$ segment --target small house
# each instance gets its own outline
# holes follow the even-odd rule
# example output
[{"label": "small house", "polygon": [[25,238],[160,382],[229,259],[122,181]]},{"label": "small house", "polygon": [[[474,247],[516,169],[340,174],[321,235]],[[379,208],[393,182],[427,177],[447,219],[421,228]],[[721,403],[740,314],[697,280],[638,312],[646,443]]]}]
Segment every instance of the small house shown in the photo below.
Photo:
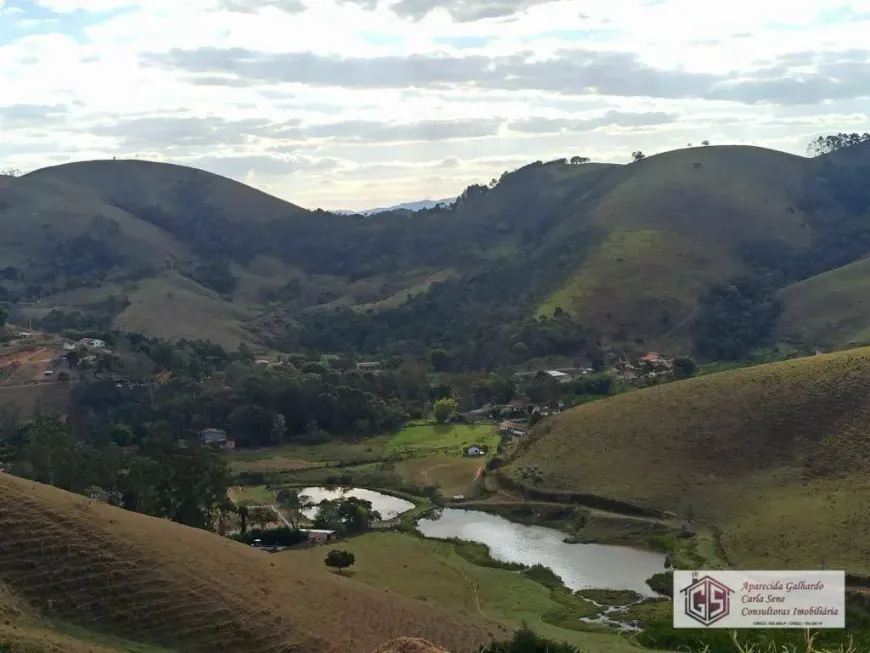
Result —
[{"label": "small house", "polygon": [[479,445],[473,445],[467,446],[466,453],[467,456],[480,456],[485,455],[485,450]]},{"label": "small house", "polygon": [[504,421],[499,424],[499,430],[503,433],[518,436],[523,436],[528,432],[529,428],[527,425],[509,421]]},{"label": "small house", "polygon": [[642,364],[649,364],[655,366],[671,367],[672,362],[671,360],[655,352],[649,352],[638,360]]},{"label": "small house", "polygon": [[372,361],[368,362],[361,362],[357,363],[357,369],[365,371],[373,371],[378,369],[381,367],[381,363],[376,361]]},{"label": "small house", "polygon": [[106,344],[103,340],[97,339],[88,338],[84,338],[77,342],[78,344],[90,349],[106,349]]},{"label": "small house", "polygon": [[559,383],[566,383],[571,381],[571,377],[566,373],[560,371],[554,370],[544,370],[543,374],[555,380]]},{"label": "small house", "polygon": [[226,431],[222,429],[211,428],[207,428],[200,431],[199,433],[202,444],[207,445],[216,445],[221,449],[234,449],[235,445],[234,441],[228,438]]},{"label": "small house", "polygon": [[338,536],[337,531],[333,530],[317,529],[307,529],[306,532],[308,536],[308,540],[309,544],[316,544],[323,543],[337,539]]}]

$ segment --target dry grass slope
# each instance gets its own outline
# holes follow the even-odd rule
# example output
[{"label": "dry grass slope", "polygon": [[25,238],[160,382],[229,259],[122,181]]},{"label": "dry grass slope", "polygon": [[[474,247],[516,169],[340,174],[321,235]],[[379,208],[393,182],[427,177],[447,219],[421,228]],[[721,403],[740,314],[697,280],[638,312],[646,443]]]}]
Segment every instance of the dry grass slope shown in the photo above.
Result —
[{"label": "dry grass slope", "polygon": [[323,566],[298,564],[291,558],[270,555],[203,531],[97,504],[59,490],[0,474],[0,581],[52,619],[61,618],[89,628],[187,651],[334,653],[370,650],[392,637],[422,636],[457,653],[470,652],[506,632],[498,624],[458,615],[327,572]]},{"label": "dry grass slope", "polygon": [[870,518],[862,507],[870,495],[870,449],[867,435],[870,430],[870,349],[865,348],[727,372],[655,387],[584,405],[544,421],[505,472],[521,482],[524,466],[534,463],[544,471],[540,489],[596,494],[651,508],[700,516],[723,530],[722,542],[732,562],[747,566],[776,564],[817,567],[821,562],[859,572],[870,571],[870,549],[863,534],[870,528]]},{"label": "dry grass slope", "polygon": [[813,277],[784,289],[779,293],[784,305],[784,311],[779,323],[778,337],[781,341],[803,343],[826,348],[870,344],[870,268],[870,259],[864,259]]}]

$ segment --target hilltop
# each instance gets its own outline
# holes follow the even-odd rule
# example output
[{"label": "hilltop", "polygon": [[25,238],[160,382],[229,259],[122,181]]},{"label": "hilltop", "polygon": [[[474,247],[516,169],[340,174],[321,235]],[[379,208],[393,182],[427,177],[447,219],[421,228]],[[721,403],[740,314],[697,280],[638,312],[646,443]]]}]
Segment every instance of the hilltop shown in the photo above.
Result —
[{"label": "hilltop", "polygon": [[[474,620],[327,572],[324,567],[298,564],[293,557],[274,556],[205,531],[130,512],[0,473],[0,520],[4,524],[0,545],[0,588],[9,594],[0,603],[43,619],[42,633],[36,623],[33,637],[57,637],[49,627],[59,619],[105,637],[123,637],[146,644],[184,651],[282,652],[307,653],[368,651],[395,637],[419,636],[455,652],[471,652],[494,638],[503,639],[508,631],[482,618]],[[101,651],[97,647],[55,650]]]},{"label": "hilltop", "polygon": [[870,558],[863,539],[870,522],[864,507],[870,495],[870,450],[867,439],[870,421],[867,393],[870,383],[870,349],[863,348],[714,374],[645,389],[587,404],[544,420],[505,471],[507,477],[543,492],[591,494],[699,520],[721,531],[721,543],[731,563],[744,568],[814,568],[822,564],[864,574],[870,571]]},{"label": "hilltop", "polygon": [[[0,271],[0,294],[21,318],[43,318],[57,308],[49,326],[115,327],[168,338],[205,337],[229,346],[252,341],[277,349],[355,350],[367,355],[442,347],[478,366],[501,365],[526,320],[562,309],[587,345],[667,349],[673,353],[690,353],[695,346],[693,327],[706,294],[742,275],[764,276],[778,288],[851,263],[870,251],[870,229],[865,225],[862,195],[851,192],[870,159],[864,146],[810,159],[756,147],[710,146],[671,151],[626,165],[540,161],[506,173],[489,184],[470,185],[451,207],[350,216],[302,208],[223,177],[182,166],[140,161],[90,161],[46,168],[0,184],[0,256],[7,266]],[[481,337],[503,328],[500,359],[495,358],[468,325],[478,325]],[[456,314],[453,322],[428,329],[448,304]],[[770,336],[765,328],[747,347]],[[569,355],[583,354],[584,347],[571,346]],[[513,362],[526,354],[512,352]]]}]

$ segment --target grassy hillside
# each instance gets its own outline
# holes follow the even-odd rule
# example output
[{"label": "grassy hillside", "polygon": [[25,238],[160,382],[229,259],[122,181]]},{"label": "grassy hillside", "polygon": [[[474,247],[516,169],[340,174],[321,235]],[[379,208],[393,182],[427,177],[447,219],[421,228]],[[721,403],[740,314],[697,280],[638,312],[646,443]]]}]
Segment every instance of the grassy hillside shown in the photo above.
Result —
[{"label": "grassy hillside", "polygon": [[0,583],[47,618],[67,621],[88,629],[184,651],[316,652],[370,650],[392,637],[419,635],[456,652],[471,652],[494,636],[500,638],[508,631],[482,617],[463,616],[329,572],[320,564],[298,564],[293,558],[273,556],[207,532],[125,511],[0,473],[0,521],[4,526],[0,545]]},{"label": "grassy hillside", "polygon": [[[407,533],[369,533],[347,542],[346,548],[355,554],[357,561],[351,572],[355,580],[403,594],[464,615],[486,617],[506,624],[512,629],[521,627],[524,622],[537,632],[558,641],[570,642],[585,650],[601,653],[628,653],[638,649],[627,640],[612,633],[585,632],[576,629],[578,618],[586,608],[590,615],[596,613],[593,606],[581,603],[568,608],[554,599],[547,587],[515,571],[483,566],[469,561],[470,554],[461,555],[451,543],[424,539]],[[288,557],[314,564],[320,563],[316,549],[289,553]]]},{"label": "grassy hillside", "polygon": [[[539,309],[549,314],[556,305],[575,313],[583,320],[600,328],[607,337],[617,340],[640,334],[650,339],[667,332],[696,308],[698,297],[712,285],[748,270],[740,249],[745,244],[779,240],[798,251],[805,249],[811,236],[803,212],[795,209],[808,160],[763,148],[725,146],[683,149],[653,156],[619,170],[620,179],[589,210],[589,219],[607,234],[601,243]],[[555,233],[559,236],[573,225],[565,224]]]},{"label": "grassy hillside", "polygon": [[868,433],[870,410],[866,395],[870,384],[870,349],[858,349],[715,374],[638,391],[581,406],[544,421],[504,473],[527,486],[534,481],[526,466],[535,465],[542,471],[537,489],[599,495],[650,508],[698,517],[722,530],[721,541],[731,562],[745,567],[818,567],[824,556],[827,566],[865,573],[870,571],[870,554],[864,536],[870,520],[863,507],[870,496]]},{"label": "grassy hillside", "polygon": [[[131,305],[106,317],[113,326],[169,337],[208,337],[229,345],[259,338],[268,345],[292,349],[312,342],[296,333],[303,311],[349,307],[362,317],[359,325],[313,344],[321,348],[369,347],[365,354],[383,353],[380,321],[419,340],[402,345],[430,349],[443,328],[424,329],[443,302],[463,313],[449,327],[466,339],[469,323],[515,328],[532,315],[551,315],[557,306],[600,334],[605,344],[635,343],[687,352],[691,346],[689,325],[703,293],[737,275],[773,269],[787,270],[789,278],[802,278],[854,261],[870,234],[858,221],[862,198],[848,193],[866,158],[864,151],[813,160],[755,147],[717,146],[675,150],[628,165],[532,163],[487,184],[469,186],[451,209],[385,213],[366,218],[308,211],[228,179],[187,167],[140,161],[90,161],[41,169],[17,179],[5,178],[0,189],[0,258],[15,270],[0,272],[0,283],[21,300],[18,310],[23,317],[42,317],[52,309],[99,312],[99,302],[109,295],[127,298]],[[429,298],[408,306],[410,294]]]}]

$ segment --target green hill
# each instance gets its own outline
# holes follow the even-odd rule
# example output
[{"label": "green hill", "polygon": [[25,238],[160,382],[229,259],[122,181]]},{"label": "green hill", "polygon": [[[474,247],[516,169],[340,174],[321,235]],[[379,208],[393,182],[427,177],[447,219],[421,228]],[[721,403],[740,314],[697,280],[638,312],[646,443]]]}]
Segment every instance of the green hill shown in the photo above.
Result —
[{"label": "green hill", "polygon": [[[870,380],[870,349],[857,349],[710,375],[653,387],[584,405],[543,421],[504,472],[508,477],[540,491],[593,494],[647,508],[695,516],[721,530],[721,542],[732,563],[745,568],[815,568],[821,564],[863,573],[870,572],[870,556],[864,536],[870,520],[864,506],[870,497],[868,431],[870,427],[870,404],[866,401]],[[529,471],[531,465],[541,469],[537,483]]]},{"label": "green hill", "polygon": [[0,649],[5,641],[19,642],[22,651],[112,651],[122,639],[142,643],[131,650],[152,653],[215,651],[239,653],[344,653],[348,651],[370,651],[393,637],[421,636],[458,653],[472,653],[493,639],[503,639],[509,631],[494,622],[455,613],[329,572],[322,564],[300,564],[294,557],[271,555],[212,533],[127,511],[0,473],[0,613],[9,613],[6,625],[0,624]]},{"label": "green hill", "polygon": [[870,344],[870,259],[864,259],[816,276],[783,289],[780,293],[784,308],[777,335],[779,340],[787,344],[792,343],[831,348]]},{"label": "green hill", "polygon": [[[523,325],[531,318],[564,309],[584,344],[545,349],[543,353],[581,355],[593,344],[664,347],[676,354],[693,349],[692,326],[701,296],[738,275],[784,272],[778,286],[847,264],[870,251],[870,231],[852,191],[855,172],[868,158],[862,152],[808,159],[761,148],[720,146],[676,150],[628,165],[570,164],[563,160],[531,163],[488,184],[469,186],[454,207],[416,212],[394,211],[364,218],[306,210],[225,178],[183,166],[137,161],[92,161],[45,168],[16,179],[3,178],[0,197],[0,301],[12,301],[23,318],[45,318],[53,310],[83,313],[79,319],[57,314],[44,328],[68,325],[113,326],[170,338],[205,337],[230,345],[249,340],[280,349],[356,350],[366,355],[444,347],[476,366],[492,366],[528,356],[511,346],[523,341]],[[450,323],[438,324],[447,306],[452,313]],[[496,344],[484,343],[497,330]]]}]

